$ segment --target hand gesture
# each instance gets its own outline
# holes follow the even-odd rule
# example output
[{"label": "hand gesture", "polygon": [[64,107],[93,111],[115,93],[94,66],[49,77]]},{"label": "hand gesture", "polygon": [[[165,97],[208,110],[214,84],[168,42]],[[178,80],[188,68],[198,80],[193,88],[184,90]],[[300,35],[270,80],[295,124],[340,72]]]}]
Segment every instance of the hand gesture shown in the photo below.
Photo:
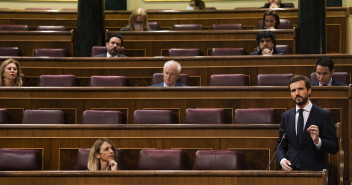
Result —
[{"label": "hand gesture", "polygon": [[118,167],[118,165],[114,160],[110,160],[112,161],[109,161],[109,166],[110,166],[112,171],[117,171]]},{"label": "hand gesture", "polygon": [[306,130],[309,132],[312,139],[315,144],[318,144],[319,142],[319,129],[317,125],[312,125]]},{"label": "hand gesture", "polygon": [[284,160],[281,165],[282,169],[286,171],[292,171],[292,169],[291,165],[292,165],[290,161],[288,160]]}]

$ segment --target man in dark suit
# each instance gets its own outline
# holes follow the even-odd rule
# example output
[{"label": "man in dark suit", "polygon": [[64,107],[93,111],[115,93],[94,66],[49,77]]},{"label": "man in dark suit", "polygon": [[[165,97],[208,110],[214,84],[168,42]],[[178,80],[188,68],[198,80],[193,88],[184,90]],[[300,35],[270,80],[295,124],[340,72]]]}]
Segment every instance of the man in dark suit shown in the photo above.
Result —
[{"label": "man in dark suit", "polygon": [[258,32],[256,39],[258,50],[254,52],[250,53],[250,55],[271,55],[282,54],[286,54],[285,52],[276,48],[276,39],[272,32],[270,31],[264,31],[259,33]]},{"label": "man in dark suit", "polygon": [[152,85],[155,87],[166,87],[181,86],[185,86],[185,85],[176,81],[180,78],[181,66],[178,62],[177,62],[173,60],[169,60],[171,61],[167,61],[164,65],[163,72],[163,78],[164,82],[158,84]]},{"label": "man in dark suit", "polygon": [[333,78],[334,72],[334,63],[332,59],[323,57],[324,58],[321,58],[317,59],[316,64],[316,76],[318,81],[312,82],[312,86],[346,86],[348,85],[338,81],[337,81]]},{"label": "man in dark suit", "polygon": [[128,57],[120,53],[120,51],[123,44],[123,37],[119,34],[109,34],[106,43],[107,53],[100,54],[98,55],[93,56],[95,57]]},{"label": "man in dark suit", "polygon": [[277,151],[276,156],[283,170],[291,171],[294,170],[307,170],[320,171],[328,168],[327,154],[330,153],[332,154],[337,152],[339,148],[338,141],[336,135],[336,131],[332,117],[329,111],[321,108],[316,105],[311,103],[310,99],[311,89],[311,85],[309,79],[304,76],[297,75],[291,78],[289,86],[292,98],[296,105],[296,107],[286,112],[282,115],[282,120],[279,132],[279,138],[277,142]]}]

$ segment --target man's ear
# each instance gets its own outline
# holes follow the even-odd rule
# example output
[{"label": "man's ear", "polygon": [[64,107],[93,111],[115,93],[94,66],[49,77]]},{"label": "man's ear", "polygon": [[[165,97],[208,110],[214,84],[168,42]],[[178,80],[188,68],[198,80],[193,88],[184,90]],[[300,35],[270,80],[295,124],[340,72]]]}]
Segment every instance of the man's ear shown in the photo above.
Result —
[{"label": "man's ear", "polygon": [[108,49],[109,42],[106,42],[106,46]]},{"label": "man's ear", "polygon": [[334,74],[334,69],[332,69],[331,72],[331,76],[335,75]]}]

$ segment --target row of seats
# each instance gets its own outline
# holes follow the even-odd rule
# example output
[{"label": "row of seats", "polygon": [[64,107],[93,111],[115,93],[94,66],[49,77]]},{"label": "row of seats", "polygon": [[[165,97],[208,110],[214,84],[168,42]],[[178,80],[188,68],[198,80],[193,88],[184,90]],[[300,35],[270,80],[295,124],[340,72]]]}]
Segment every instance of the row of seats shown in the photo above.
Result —
[{"label": "row of seats", "polygon": [[[200,108],[196,109],[192,108],[187,108],[185,114],[185,119],[184,124],[225,124],[225,111],[221,108]],[[248,109],[234,109],[234,118],[233,122],[236,124],[274,124],[274,109],[270,108],[252,108]],[[177,124],[174,114],[171,110],[135,110],[133,117],[133,124]],[[25,110],[23,117],[22,124],[65,124],[64,112],[61,110]],[[124,124],[123,115],[120,111],[112,110],[87,110],[83,112],[82,119],[82,124]],[[0,109],[0,124],[8,124],[8,114],[6,109]]]},{"label": "row of seats", "polygon": [[[26,31],[30,30],[28,26],[29,25],[0,25],[0,31]],[[66,26],[46,26],[40,25],[35,28],[36,31],[67,31],[67,30]]]},{"label": "row of seats", "polygon": [[[211,29],[214,30],[242,30],[243,28],[242,24],[240,23],[234,23],[230,24],[213,24]],[[203,30],[203,25],[201,24],[174,24],[171,29],[174,30],[178,31],[189,30]],[[28,31],[29,29],[28,25],[0,25],[0,30],[5,31]],[[65,31],[67,30],[65,26],[37,26],[35,30],[38,31]],[[280,19],[280,24],[278,28],[279,29],[291,29],[291,23],[289,19]],[[160,25],[157,21],[152,21],[147,23],[150,29],[156,31],[156,30],[160,30]],[[258,27],[259,29],[263,27],[262,22],[262,20],[258,20]]]},{"label": "row of seats", "polygon": [[[210,78],[210,86],[249,86],[249,76],[244,74],[213,74]],[[39,86],[76,86],[76,79],[75,75],[41,75],[39,79]],[[258,74],[257,79],[257,86],[287,86],[294,74],[288,74]],[[125,76],[91,76],[90,81],[90,86],[108,86],[112,87],[123,86],[127,86],[127,81]],[[348,72],[334,72],[334,78],[338,81],[348,84],[350,83],[350,77]],[[152,79],[152,85],[154,85],[163,82],[163,73],[154,73]],[[188,85],[190,80],[188,74],[180,74],[180,79],[179,77],[178,82]],[[316,83],[317,79],[316,74],[314,71],[311,75],[311,81]],[[25,75],[21,75],[25,86]]]},{"label": "row of seats", "polygon": [[[34,50],[34,56],[38,57],[42,56],[51,57],[67,57],[68,53],[65,49],[61,48],[38,48]],[[204,55],[199,48],[171,48],[167,51],[169,56],[202,56]],[[241,55],[245,54],[243,48],[211,48],[211,56],[222,56]],[[21,56],[20,49],[17,47],[0,47],[0,56]],[[107,51],[106,46],[92,46],[91,56],[106,53]],[[286,54],[291,54],[291,48],[287,45],[278,45],[275,47],[286,52]],[[123,46],[120,50],[120,53],[125,54],[125,49]]]},{"label": "row of seats", "polygon": [[[60,48],[36,48],[38,49],[34,49],[34,56],[37,57],[68,57],[68,53],[66,49]],[[0,47],[0,56],[21,56],[21,53],[19,48],[17,47]]]},{"label": "row of seats", "polygon": [[[138,159],[137,170],[185,170],[185,158],[182,150],[177,149],[173,150],[165,149],[144,149],[140,150]],[[193,170],[243,170],[241,153],[237,151],[217,150],[198,150],[195,154],[193,166]],[[0,171],[15,171],[38,170],[42,170],[42,156],[40,150],[12,149],[0,149]],[[91,149],[89,148],[82,148],[77,151],[76,159],[75,170],[87,170],[88,157]],[[123,165],[124,163],[121,150],[116,149],[116,156],[115,160],[119,165],[119,170],[123,170]]]}]

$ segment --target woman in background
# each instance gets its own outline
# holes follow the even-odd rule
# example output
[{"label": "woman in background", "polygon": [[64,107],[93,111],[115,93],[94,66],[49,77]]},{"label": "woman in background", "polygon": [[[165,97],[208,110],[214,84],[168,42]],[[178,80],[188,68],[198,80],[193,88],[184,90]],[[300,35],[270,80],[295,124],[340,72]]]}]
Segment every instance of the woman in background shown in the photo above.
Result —
[{"label": "woman in background", "polygon": [[278,28],[280,24],[280,19],[276,11],[270,10],[266,12],[265,12],[262,20],[262,24],[263,28],[261,29],[278,29]]},{"label": "woman in background", "polygon": [[150,31],[148,24],[148,21],[147,14],[142,8],[138,8],[138,9],[132,11],[131,16],[130,14],[129,22],[127,26],[120,29],[120,31]]},{"label": "woman in background", "polygon": [[188,7],[187,6],[187,10],[204,10],[205,8],[205,3],[201,0],[191,0]]},{"label": "woman in background", "polygon": [[88,158],[88,164],[87,166],[90,171],[104,170],[117,171],[118,167],[118,163],[116,162],[115,161],[115,150],[116,152],[115,146],[110,139],[102,138],[97,140],[96,140],[92,147]]},{"label": "woman in background", "polygon": [[21,69],[19,62],[11,58],[6,60],[1,64],[0,69],[1,78],[0,82],[0,86],[9,86],[7,87],[13,86],[20,87],[22,86]]}]

